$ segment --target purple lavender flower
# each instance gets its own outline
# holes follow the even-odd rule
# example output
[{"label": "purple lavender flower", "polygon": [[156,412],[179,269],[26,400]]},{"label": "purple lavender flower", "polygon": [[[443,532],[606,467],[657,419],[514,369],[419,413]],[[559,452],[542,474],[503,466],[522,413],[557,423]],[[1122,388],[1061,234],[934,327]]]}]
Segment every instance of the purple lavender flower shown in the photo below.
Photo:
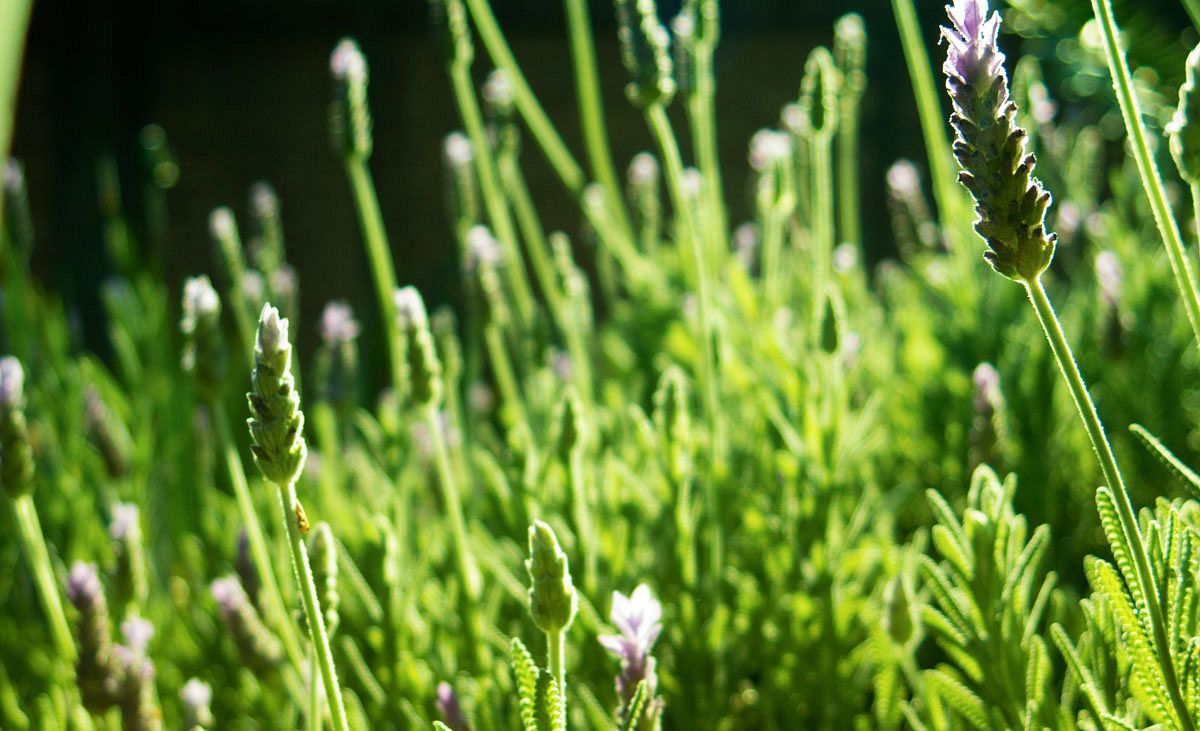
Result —
[{"label": "purple lavender flower", "polygon": [[655,659],[649,654],[662,629],[662,606],[653,596],[649,587],[640,583],[629,597],[614,591],[610,618],[621,634],[602,636],[598,638],[603,647],[621,661],[621,671],[616,679],[617,690],[623,704],[627,704],[632,697],[639,682],[644,680],[652,697],[656,688]]},{"label": "purple lavender flower", "polygon": [[249,600],[237,576],[228,576],[212,581],[211,593],[234,640],[244,663],[256,671],[262,672],[278,664],[283,659],[283,651],[278,639],[263,623],[255,607]]},{"label": "purple lavender flower", "polygon": [[17,358],[10,356],[0,358],[0,407],[7,409],[21,408],[23,401],[23,393],[24,373],[20,362]]},{"label": "purple lavender flower", "polygon": [[448,727],[453,731],[469,731],[470,725],[462,709],[457,695],[453,687],[448,682],[440,682],[437,687],[437,696],[436,705],[443,722]]},{"label": "purple lavender flower", "polygon": [[76,679],[85,708],[95,713],[102,713],[116,703],[119,683],[119,669],[111,642],[108,606],[95,564],[80,561],[73,564],[68,577],[66,596],[78,612],[75,629],[78,654],[76,662]]},{"label": "purple lavender flower", "polygon": [[1016,281],[1032,282],[1045,270],[1054,255],[1056,237],[1045,230],[1045,216],[1052,198],[1032,175],[1036,160],[1025,152],[1026,132],[1014,123],[1017,107],[1010,99],[1008,78],[1003,65],[1005,58],[997,43],[1001,17],[994,11],[989,17],[987,0],[956,0],[946,8],[953,27],[941,29],[949,50],[943,69],[954,110],[950,121],[957,133],[953,151],[962,168],[959,179],[975,198],[978,217],[974,227],[990,248],[985,257],[997,272]]}]

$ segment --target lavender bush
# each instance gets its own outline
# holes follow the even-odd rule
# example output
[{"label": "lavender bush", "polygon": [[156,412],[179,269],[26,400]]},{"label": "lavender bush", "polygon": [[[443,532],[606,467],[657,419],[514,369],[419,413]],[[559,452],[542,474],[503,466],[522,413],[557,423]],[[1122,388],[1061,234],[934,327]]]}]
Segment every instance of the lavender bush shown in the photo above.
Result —
[{"label": "lavender bush", "polygon": [[[212,274],[165,282],[149,252],[165,240],[165,207],[152,226],[121,209],[119,175],[100,175],[107,253],[119,273],[101,293],[111,349],[104,358],[76,347],[76,312],[33,274],[38,237],[22,165],[5,164],[0,232],[0,516],[12,526],[0,541],[0,728],[566,729],[1194,729],[1200,713],[1200,478],[1194,468],[1200,306],[1184,214],[1200,211],[1200,53],[1174,40],[1162,50],[1183,88],[1129,67],[1140,33],[1121,33],[1109,0],[1092,0],[1091,16],[1045,3],[953,0],[937,47],[926,48],[913,0],[891,0],[928,157],[896,161],[880,181],[862,176],[863,121],[907,100],[868,78],[869,28],[857,13],[839,18],[825,47],[780,63],[798,90],[748,143],[744,168],[721,167],[714,110],[721,2],[685,0],[673,19],[653,0],[616,0],[612,8],[627,85],[622,99],[602,96],[588,3],[564,0],[583,156],[577,158],[541,105],[486,0],[434,0],[429,6],[462,130],[446,130],[441,152],[449,249],[460,261],[462,300],[450,309],[404,283],[404,236],[389,239],[371,174],[375,132],[367,57],[351,38],[330,55],[330,137],[359,220],[370,294],[326,304],[317,323],[300,321],[303,273],[288,263],[285,204],[267,182],[251,187],[243,230],[234,207],[214,207]],[[526,173],[545,164],[579,210],[573,231],[546,231]],[[0,5],[0,104],[17,75],[28,2]],[[618,161],[608,145],[606,114],[628,102],[645,123],[646,152]],[[162,128],[148,127],[140,139],[159,204],[178,175]],[[875,262],[862,222],[873,216],[891,222],[896,256]],[[1024,55],[1069,21],[1075,53]],[[731,220],[730,191],[746,191],[751,220]],[[1115,97],[1070,79],[1111,77]],[[1,108],[0,152],[8,153],[10,108]],[[868,189],[888,206],[870,211]]]}]

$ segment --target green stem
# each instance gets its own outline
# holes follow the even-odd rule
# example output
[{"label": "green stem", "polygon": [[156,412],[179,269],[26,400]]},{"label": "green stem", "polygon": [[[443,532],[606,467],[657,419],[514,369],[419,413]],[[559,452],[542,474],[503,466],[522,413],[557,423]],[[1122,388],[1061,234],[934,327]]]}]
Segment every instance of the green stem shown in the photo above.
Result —
[{"label": "green stem", "polygon": [[522,234],[534,273],[551,314],[562,330],[563,324],[561,320],[562,295],[555,278],[554,268],[545,234],[515,152],[498,155],[499,175],[512,207]]},{"label": "green stem", "polygon": [[218,402],[211,406],[219,446],[222,451],[229,479],[233,489],[246,535],[251,558],[263,584],[264,604],[270,625],[278,632],[290,662],[298,671],[303,667],[304,661],[296,631],[291,619],[269,555],[263,529],[258,517],[243,468],[237,446],[234,440],[223,404]]},{"label": "green stem", "polygon": [[1147,606],[1147,612],[1155,639],[1156,653],[1174,710],[1185,730],[1191,731],[1194,727],[1179,687],[1164,617],[1152,572],[1133,505],[1095,407],[1056,314],[1040,280],[1036,279],[1025,283],[1029,297],[1051,347],[1096,454],[1106,483],[1113,492],[1124,538],[1130,547],[1137,579]]},{"label": "green stem", "polygon": [[321,731],[322,726],[321,711],[321,686],[317,681],[317,677],[320,670],[317,656],[314,651],[310,658],[309,692],[310,698],[308,718],[308,725],[309,731]]},{"label": "green stem", "polygon": [[393,388],[399,389],[403,383],[403,352],[393,299],[397,284],[390,247],[371,174],[366,159],[359,156],[348,156],[345,161],[346,170],[350,182],[375,287],[381,319],[385,332]]},{"label": "green stem", "polygon": [[576,448],[571,450],[569,457],[569,478],[573,508],[575,527],[584,561],[584,585],[588,592],[594,594],[597,577],[597,557],[595,549],[589,495],[586,478],[583,450]]},{"label": "green stem", "polygon": [[839,175],[838,174],[840,240],[853,245],[861,253],[862,245],[858,149],[859,139],[860,106],[857,99],[844,99],[842,103],[837,134]]},{"label": "green stem", "polygon": [[534,319],[534,304],[514,225],[500,181],[500,177],[475,93],[468,61],[454,58],[448,65],[455,97],[466,132],[471,143],[477,176],[488,217],[498,241],[505,251],[505,263],[501,269],[512,300],[517,320],[526,332]]},{"label": "green stem", "polygon": [[940,220],[945,224],[954,221],[961,195],[955,184],[955,168],[950,153],[951,147],[946,128],[947,116],[942,109],[935,86],[934,74],[914,5],[912,0],[891,0],[916,101],[927,151],[934,192]]},{"label": "green stem", "polygon": [[305,544],[302,536],[297,513],[301,510],[294,481],[285,485],[277,484],[283,520],[286,527],[294,574],[299,587],[312,645],[317,658],[334,729],[338,731],[348,731],[347,719],[330,645]]},{"label": "green stem", "polygon": [[510,410],[512,421],[509,428],[515,428],[519,425],[527,423],[524,407],[524,403],[502,332],[497,324],[489,322],[484,327],[484,335],[489,358],[495,380],[504,406]]},{"label": "green stem", "polygon": [[233,311],[235,325],[247,358],[252,367],[254,361],[255,329],[252,320],[253,314],[244,287],[246,279],[246,261],[242,242],[235,225],[233,235],[216,237],[229,281],[228,286],[228,298]]},{"label": "green stem", "polygon": [[548,669],[558,685],[559,695],[560,717],[565,719],[567,703],[566,696],[565,660],[565,631],[546,632],[548,643]]},{"label": "green stem", "polygon": [[491,10],[488,0],[464,0],[481,39],[496,67],[504,71],[512,87],[514,103],[534,138],[566,188],[575,198],[581,194],[586,182],[583,171],[568,150],[531,90],[507,43]]},{"label": "green stem", "polygon": [[608,141],[608,134],[599,85],[592,31],[588,11],[587,0],[566,0],[565,4],[582,130],[590,166],[596,179],[605,190],[609,208],[618,219],[619,227],[627,237],[632,237],[632,229],[625,206]]},{"label": "green stem", "polygon": [[[16,105],[27,31],[32,8],[32,0],[13,0],[0,7],[0,40],[0,164],[7,163],[14,129]],[[0,224],[3,220],[3,201],[0,201]]]},{"label": "green stem", "polygon": [[22,544],[34,576],[34,583],[49,625],[51,635],[58,654],[69,662],[74,662],[77,653],[71,631],[66,619],[62,599],[32,496],[28,493],[15,498],[14,505]]},{"label": "green stem", "polygon": [[[11,0],[0,5],[0,166],[7,164],[13,132],[18,88],[26,35],[32,7],[32,0]],[[0,226],[3,222],[3,200],[0,198]]]},{"label": "green stem", "polygon": [[665,164],[668,187],[682,235],[691,245],[696,270],[697,290],[696,299],[702,349],[702,361],[698,370],[706,400],[706,419],[711,431],[712,469],[705,478],[706,499],[711,529],[710,544],[712,564],[708,571],[713,581],[719,581],[723,559],[722,537],[719,528],[719,517],[716,513],[715,478],[726,469],[723,420],[718,395],[714,349],[714,330],[709,309],[709,275],[703,244],[696,230],[693,209],[683,188],[683,168],[680,153],[663,106],[656,104],[647,108],[646,117],[659,145]]},{"label": "green stem", "polygon": [[834,223],[832,137],[826,134],[819,134],[812,139],[813,164],[812,168],[813,228],[814,254],[812,258],[813,272],[813,317],[812,321],[814,342],[819,342],[827,294],[827,282],[832,264],[832,254],[834,246]]},{"label": "green stem", "polygon": [[470,547],[465,525],[460,494],[436,406],[431,404],[424,409],[424,418],[435,458],[435,465],[444,505],[449,517],[459,574],[464,587],[467,600],[475,607],[482,594],[482,578]]},{"label": "green stem", "polygon": [[1200,344],[1200,294],[1182,242],[1178,226],[1168,201],[1158,169],[1152,154],[1138,101],[1134,92],[1130,71],[1118,39],[1118,29],[1110,0],[1092,0],[1094,14],[1101,28],[1105,51],[1116,94],[1130,139],[1130,144],[1161,237],[1196,340]]},{"label": "green stem", "polygon": [[694,148],[696,159],[704,181],[705,209],[707,213],[706,227],[708,231],[710,266],[718,269],[728,248],[727,230],[721,173],[718,156],[715,105],[715,86],[712,67],[714,48],[710,42],[697,42],[694,58],[696,87],[687,104],[688,116],[694,139]]}]

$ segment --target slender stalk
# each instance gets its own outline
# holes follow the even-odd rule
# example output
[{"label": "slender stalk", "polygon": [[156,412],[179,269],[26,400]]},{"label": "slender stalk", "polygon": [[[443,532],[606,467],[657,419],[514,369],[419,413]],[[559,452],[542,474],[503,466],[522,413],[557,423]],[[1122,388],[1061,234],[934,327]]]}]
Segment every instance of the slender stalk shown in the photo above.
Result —
[{"label": "slender stalk", "polygon": [[461,496],[436,405],[431,403],[424,408],[424,419],[433,450],[438,481],[442,494],[442,502],[449,517],[457,568],[464,590],[465,617],[464,622],[467,632],[467,641],[474,649],[477,665],[481,668],[487,665],[488,645],[483,638],[483,618],[479,608],[482,595],[482,577],[470,546],[462,510]]},{"label": "slender stalk", "polygon": [[503,70],[512,85],[514,104],[529,128],[532,135],[567,190],[577,197],[581,194],[586,182],[584,172],[568,150],[531,90],[506,41],[487,0],[464,0],[483,43],[497,68]]},{"label": "slender stalk", "polygon": [[561,320],[562,295],[555,278],[554,268],[547,240],[523,174],[515,154],[503,154],[498,157],[499,172],[503,187],[509,198],[526,246],[534,273],[551,314],[558,322],[559,328],[563,327]]},{"label": "slender stalk", "polygon": [[838,190],[840,241],[854,245],[858,251],[862,251],[862,244],[859,169],[859,143],[860,105],[856,99],[843,99],[839,116],[839,124],[837,132],[838,158]]},{"label": "slender stalk", "polygon": [[298,521],[299,503],[296,496],[295,481],[283,485],[277,485],[283,520],[286,528],[294,573],[299,587],[312,645],[320,667],[322,680],[329,703],[329,708],[333,727],[339,731],[348,731],[347,718],[333,659],[332,653],[306,548]]},{"label": "slender stalk", "polygon": [[357,156],[350,156],[345,159],[346,170],[350,181],[377,296],[381,319],[385,330],[393,388],[399,388],[403,382],[403,351],[392,298],[397,284],[390,247],[370,170],[365,159]]},{"label": "slender stalk", "polygon": [[1137,579],[1142,589],[1164,679],[1175,712],[1184,728],[1190,731],[1194,726],[1181,694],[1172,656],[1166,623],[1134,508],[1111,447],[1053,307],[1039,278],[1025,283],[1031,302],[1045,333],[1097,456],[1105,481],[1113,492],[1123,534],[1130,547]]},{"label": "slender stalk", "polygon": [[[0,165],[8,160],[13,132],[17,92],[27,29],[32,7],[32,0],[10,0],[0,5]],[[3,200],[0,200],[0,225],[3,221]]]},{"label": "slender stalk", "polygon": [[317,681],[317,676],[320,671],[317,657],[315,651],[310,658],[309,694],[308,731],[320,731],[322,724],[321,686]]},{"label": "slender stalk", "polygon": [[484,328],[485,341],[496,384],[503,402],[511,411],[513,422],[512,426],[528,423],[524,408],[524,401],[500,327],[494,323],[487,323]]},{"label": "slender stalk", "polygon": [[558,685],[559,693],[559,701],[561,717],[566,719],[566,700],[567,694],[565,674],[565,644],[564,639],[565,631],[546,632],[548,643],[548,668]]},{"label": "slender stalk", "polygon": [[814,341],[819,340],[827,293],[827,281],[831,268],[834,243],[834,224],[832,136],[821,134],[812,139],[812,152],[813,238],[814,242],[813,269],[813,327]]},{"label": "slender stalk", "polygon": [[581,123],[589,164],[596,179],[603,188],[608,199],[608,207],[617,218],[621,229],[627,237],[632,237],[632,229],[626,209],[608,143],[608,134],[599,85],[593,37],[588,10],[587,0],[565,0],[565,6]]},{"label": "slender stalk", "polygon": [[705,184],[703,192],[707,217],[706,223],[709,245],[709,266],[719,269],[728,248],[727,230],[721,172],[718,157],[715,106],[715,84],[712,65],[714,49],[709,41],[697,41],[694,57],[696,89],[687,102],[688,116],[693,135],[696,159]]},{"label": "slender stalk", "polygon": [[946,117],[941,106],[935,85],[933,69],[912,0],[891,0],[918,108],[919,116],[926,145],[934,195],[939,213],[939,219],[945,223],[952,221],[960,208],[961,194],[955,184],[955,167],[950,154],[951,146],[945,124]]},{"label": "slender stalk", "polygon": [[1168,201],[1158,169],[1153,157],[1138,101],[1134,92],[1129,67],[1118,41],[1118,29],[1110,0],[1092,0],[1094,14],[1101,28],[1105,51],[1116,94],[1130,139],[1130,145],[1161,237],[1196,340],[1200,345],[1200,294],[1182,242],[1178,226]]},{"label": "slender stalk", "polygon": [[569,481],[572,501],[573,517],[581,551],[584,557],[584,584],[589,593],[594,593],[597,579],[597,559],[589,495],[586,478],[583,450],[577,448],[571,450],[569,457]]},{"label": "slender stalk", "polygon": [[251,558],[263,584],[264,602],[270,625],[278,632],[290,662],[297,670],[304,667],[304,659],[295,628],[287,611],[287,603],[284,599],[268,551],[265,536],[255,508],[238,450],[232,434],[223,404],[215,402],[212,406],[213,420],[229,479],[232,485],[246,535]]},{"label": "slender stalk", "polygon": [[534,317],[534,304],[514,225],[501,185],[498,171],[475,94],[468,61],[457,57],[448,64],[456,102],[471,145],[480,189],[488,215],[497,239],[505,251],[506,260],[502,270],[518,321],[526,332]]},{"label": "slender stalk", "polygon": [[666,179],[682,235],[691,245],[696,268],[697,290],[696,298],[702,348],[702,361],[698,370],[706,400],[706,420],[710,427],[712,462],[713,469],[706,475],[705,483],[707,510],[711,533],[710,538],[711,564],[709,571],[712,581],[719,581],[723,563],[723,544],[716,507],[715,476],[725,471],[725,437],[722,414],[719,403],[714,350],[714,330],[709,309],[709,275],[703,244],[697,232],[692,208],[683,189],[683,167],[679,151],[663,106],[655,103],[646,109],[646,117],[659,145],[666,167]]},{"label": "slender stalk", "polygon": [[31,493],[26,493],[16,498],[14,506],[22,544],[34,576],[34,583],[49,625],[51,636],[58,654],[70,663],[76,659],[76,649],[63,607],[62,599],[36,509]]}]

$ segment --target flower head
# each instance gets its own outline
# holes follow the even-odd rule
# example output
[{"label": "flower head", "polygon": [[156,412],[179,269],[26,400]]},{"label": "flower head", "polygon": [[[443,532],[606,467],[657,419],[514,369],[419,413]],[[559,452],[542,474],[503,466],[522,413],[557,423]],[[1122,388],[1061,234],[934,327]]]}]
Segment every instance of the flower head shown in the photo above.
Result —
[{"label": "flower head", "polygon": [[998,47],[999,15],[993,12],[989,17],[987,0],[956,0],[946,8],[952,25],[941,30],[949,48],[943,70],[954,110],[950,122],[957,132],[953,151],[962,169],[959,179],[975,198],[978,217],[974,227],[990,248],[985,257],[997,272],[1017,281],[1033,281],[1048,267],[1054,253],[1056,237],[1045,230],[1045,217],[1052,198],[1032,175],[1036,160],[1025,152],[1025,131],[1015,124],[1016,106],[1010,99],[1008,78],[1003,66],[1005,57]]},{"label": "flower head", "polygon": [[304,416],[299,407],[299,398],[291,371],[291,358],[292,350],[288,337],[288,320],[280,318],[278,310],[268,304],[264,306],[260,317],[255,350],[255,365],[252,375],[252,389],[247,395],[251,416],[247,421],[252,438],[251,450],[256,462],[266,479],[281,485],[286,485],[298,477],[302,469],[307,450],[303,434]]},{"label": "flower head", "polygon": [[650,652],[662,629],[662,606],[653,596],[649,587],[641,583],[628,597],[619,592],[614,592],[610,618],[621,634],[600,636],[600,644],[621,662],[621,671],[616,680],[617,690],[623,701],[627,703],[634,693],[639,682],[645,680],[652,696],[656,685],[655,661]]}]

